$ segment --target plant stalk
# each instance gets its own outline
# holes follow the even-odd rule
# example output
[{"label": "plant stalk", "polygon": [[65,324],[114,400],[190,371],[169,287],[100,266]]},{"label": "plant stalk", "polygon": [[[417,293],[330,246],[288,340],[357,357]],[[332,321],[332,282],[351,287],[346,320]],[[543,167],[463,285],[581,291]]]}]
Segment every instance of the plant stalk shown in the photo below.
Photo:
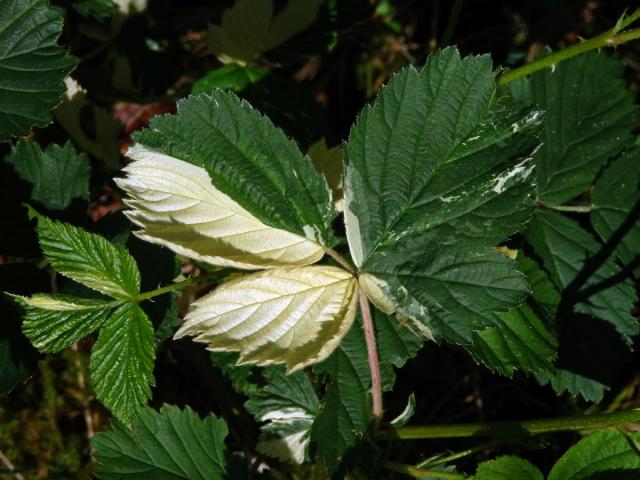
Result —
[{"label": "plant stalk", "polygon": [[548,209],[562,212],[573,213],[588,213],[592,211],[592,207],[589,205],[550,205],[540,201],[536,203],[540,207]]},{"label": "plant stalk", "polygon": [[513,81],[531,74],[542,69],[555,67],[558,63],[585,52],[606,47],[615,47],[633,40],[640,38],[640,28],[627,31],[620,31],[633,23],[640,18],[640,9],[637,9],[632,15],[621,21],[613,28],[591,39],[582,41],[576,44],[505,73],[498,77],[498,84],[505,85]]},{"label": "plant stalk", "polygon": [[373,402],[372,403],[372,413],[377,428],[382,418],[383,412],[382,387],[374,324],[368,300],[363,290],[358,287],[359,302],[368,354],[368,361],[371,375],[372,393]]},{"label": "plant stalk", "polygon": [[577,416],[517,421],[469,423],[448,425],[432,425],[422,426],[390,427],[377,433],[376,438],[380,440],[397,439],[401,440],[424,439],[452,438],[487,437],[522,437],[557,432],[603,429],[640,422],[640,409],[634,409],[623,411],[585,416]]},{"label": "plant stalk", "polygon": [[393,462],[386,462],[384,466],[389,470],[411,476],[415,478],[431,478],[448,479],[459,480],[467,478],[465,475],[459,473],[442,471],[428,470],[423,469],[409,465]]},{"label": "plant stalk", "polygon": [[188,286],[205,280],[209,278],[214,278],[219,276],[220,272],[216,271],[195,277],[189,277],[184,280],[167,285],[163,287],[140,294],[132,300],[138,302],[148,300],[157,296],[184,288]]}]

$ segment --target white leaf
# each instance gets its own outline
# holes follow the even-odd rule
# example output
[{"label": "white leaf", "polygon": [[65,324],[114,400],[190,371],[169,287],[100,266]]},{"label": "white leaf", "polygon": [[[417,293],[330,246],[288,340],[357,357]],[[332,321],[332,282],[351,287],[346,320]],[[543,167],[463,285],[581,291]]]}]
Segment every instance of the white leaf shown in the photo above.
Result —
[{"label": "white leaf", "polygon": [[124,201],[129,208],[126,213],[129,218],[144,229],[135,233],[147,241],[165,246],[179,254],[214,265],[247,269],[271,268],[288,265],[307,265],[317,262],[324,254],[323,247],[307,238],[279,229],[267,226],[229,197],[214,187],[206,170],[181,160],[136,145],[129,149],[127,156],[135,160],[123,169],[128,176],[115,181],[130,197]]},{"label": "white leaf", "polygon": [[260,365],[285,363],[289,373],[321,361],[329,356],[352,325],[355,315],[357,281],[355,277],[345,270],[330,266],[314,266],[272,269],[249,275],[226,283],[195,303],[195,308],[185,317],[185,322],[175,335],[177,339],[190,334],[198,341],[208,343],[208,349],[215,351],[237,351],[241,353],[239,363],[252,363]]}]

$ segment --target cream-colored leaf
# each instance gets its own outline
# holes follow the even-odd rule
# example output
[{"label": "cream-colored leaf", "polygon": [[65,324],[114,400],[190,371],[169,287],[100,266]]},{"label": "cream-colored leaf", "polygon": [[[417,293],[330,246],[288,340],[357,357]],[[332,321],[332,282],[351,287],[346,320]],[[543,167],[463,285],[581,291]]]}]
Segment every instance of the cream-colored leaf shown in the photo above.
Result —
[{"label": "cream-colored leaf", "polygon": [[308,27],[316,19],[320,4],[320,0],[291,0],[283,10],[274,16],[273,0],[237,0],[234,5],[223,13],[221,25],[209,25],[208,34],[208,48],[223,64],[236,63],[244,66],[258,57],[260,53],[267,51],[277,46]]},{"label": "cream-colored leaf", "polygon": [[353,275],[342,269],[330,266],[278,268],[249,275],[226,283],[196,302],[192,311],[187,314],[185,322],[174,337],[180,338],[186,335],[194,336],[196,341],[208,343],[208,349],[215,351],[237,351],[241,353],[239,363],[251,363],[260,365],[285,364],[289,373],[323,360],[334,350],[352,325],[355,315],[357,281]]},{"label": "cream-colored leaf", "polygon": [[369,300],[380,310],[386,314],[390,314],[394,312],[396,308],[392,299],[385,293],[383,289],[388,287],[384,281],[368,273],[362,273],[359,277],[359,282],[360,286]]},{"label": "cream-colored leaf", "polygon": [[260,418],[260,422],[269,422],[270,429],[278,428],[284,432],[290,431],[288,434],[259,441],[257,445],[257,450],[266,455],[277,458],[282,461],[302,464],[305,460],[307,447],[310,440],[310,430],[314,417],[300,408],[288,408],[281,410],[274,410],[265,415]]},{"label": "cream-colored leaf", "polygon": [[128,176],[115,181],[129,196],[124,203],[130,208],[125,212],[133,222],[143,228],[135,234],[147,241],[165,246],[182,255],[214,265],[246,269],[272,268],[289,265],[307,265],[317,262],[325,254],[322,246],[304,237],[279,229],[267,226],[226,195],[214,187],[205,169],[137,145],[129,149],[127,156],[135,160],[124,169]]}]

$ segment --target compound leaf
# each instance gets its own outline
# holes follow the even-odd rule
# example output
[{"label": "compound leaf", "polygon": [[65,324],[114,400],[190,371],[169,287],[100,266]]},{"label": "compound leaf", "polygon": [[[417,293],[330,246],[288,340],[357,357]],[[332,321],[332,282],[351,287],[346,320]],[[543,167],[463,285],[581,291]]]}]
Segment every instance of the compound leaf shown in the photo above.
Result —
[{"label": "compound leaf", "polygon": [[119,423],[115,423],[113,431],[99,433],[93,438],[94,455],[98,464],[96,475],[101,480],[145,480],[149,479],[166,480],[182,479],[195,480],[217,480],[225,478],[226,465],[224,440],[228,434],[226,423],[210,412],[203,420],[187,406],[182,410],[175,406],[165,405],[158,412],[148,407],[144,408],[128,428]]},{"label": "compound leaf", "polygon": [[574,445],[559,459],[550,472],[547,480],[604,480],[608,479],[625,480],[631,480],[640,476],[640,455],[636,442],[640,441],[640,436],[636,433],[627,435],[618,431],[601,431],[590,434]]},{"label": "compound leaf", "polygon": [[37,232],[40,245],[45,256],[51,264],[59,273],[102,293],[121,299],[131,299],[140,293],[140,274],[135,261],[124,247],[114,245],[99,235],[90,233],[72,225],[50,219],[30,209],[29,212],[30,218],[37,218]]},{"label": "compound leaf", "polygon": [[623,67],[621,63],[603,53],[589,52],[569,59],[559,64],[552,70],[545,70],[533,75],[531,83],[534,99],[545,112],[544,142],[535,156],[538,198],[550,205],[559,205],[585,192],[591,184],[603,165],[626,147],[633,143],[631,132],[637,123],[638,111],[632,94],[627,90],[623,76]]},{"label": "compound leaf", "polygon": [[324,254],[323,248],[318,244],[302,236],[265,225],[248,211],[212,185],[210,176],[205,169],[177,159],[136,146],[130,149],[127,156],[136,160],[123,169],[128,176],[117,180],[118,185],[130,196],[125,201],[130,210],[126,212],[131,221],[144,228],[136,233],[142,239],[165,246],[180,254],[214,265],[250,269],[291,265],[306,265],[320,260]]},{"label": "compound leaf", "polygon": [[297,146],[268,120],[232,93],[216,90],[211,95],[200,94],[178,102],[178,115],[158,116],[150,122],[151,128],[136,133],[133,138],[147,151],[163,154],[207,169],[214,187],[267,225],[288,231],[326,246],[334,242],[331,225],[336,213],[326,181],[314,168],[309,158],[302,155]]},{"label": "compound leaf", "polygon": [[519,480],[544,480],[544,476],[537,468],[527,461],[521,458],[513,456],[503,456],[493,460],[484,462],[479,465],[476,473],[470,480],[512,480],[517,478]]},{"label": "compound leaf", "polygon": [[260,365],[285,364],[289,373],[326,359],[340,342],[351,326],[355,317],[356,291],[356,278],[347,271],[331,266],[303,267],[277,268],[252,274],[227,282],[197,301],[174,338],[180,338],[186,335],[194,336],[195,341],[206,342],[211,351],[237,351],[241,353],[239,363],[252,363]]},{"label": "compound leaf", "polygon": [[13,296],[22,307],[25,314],[22,329],[25,335],[37,349],[43,352],[56,352],[68,347],[98,329],[105,321],[113,306],[104,301],[64,295],[55,295],[37,294],[30,297]]},{"label": "compound leaf", "polygon": [[132,303],[125,303],[117,309],[103,325],[99,337],[92,350],[90,362],[91,379],[99,399],[117,417],[127,423],[131,421],[151,397],[151,385],[154,381],[153,372],[155,353],[155,346],[153,326],[139,305]]},{"label": "compound leaf", "polygon": [[492,248],[519,229],[532,211],[532,162],[527,158],[538,143],[536,136],[541,119],[540,113],[519,106],[506,97],[495,101],[495,83],[490,59],[486,56],[460,58],[457,49],[450,48],[431,56],[421,71],[409,66],[391,79],[373,104],[362,111],[345,147],[345,218],[350,249],[355,263],[372,277],[362,288],[375,284],[377,292],[366,291],[377,305],[392,307],[422,336],[441,338],[458,343],[470,343],[474,332],[499,323],[496,312],[508,311],[526,296],[526,287],[521,274],[515,270],[513,263]]},{"label": "compound leaf", "polygon": [[282,460],[301,464],[306,460],[311,426],[319,408],[319,401],[312,385],[305,373],[299,372],[290,375],[286,375],[283,369],[274,367],[265,370],[265,376],[268,383],[264,388],[252,395],[245,405],[248,411],[253,414],[258,422],[268,422],[261,427],[262,433],[256,449],[262,453]]},{"label": "compound leaf", "polygon": [[75,58],[66,55],[65,51],[56,44],[62,30],[62,16],[60,10],[49,7],[47,0],[0,0],[0,141],[7,141],[13,136],[25,136],[31,126],[45,126],[50,120],[50,111],[57,103],[65,90],[63,79],[67,76],[75,64]]},{"label": "compound leaf", "polygon": [[69,206],[74,198],[88,199],[89,192],[90,164],[86,153],[78,153],[70,142],[62,146],[51,144],[43,151],[37,143],[30,141],[20,141],[12,147],[12,151],[6,158],[7,162],[13,165],[19,176],[33,185],[30,199],[49,209],[62,210]]}]

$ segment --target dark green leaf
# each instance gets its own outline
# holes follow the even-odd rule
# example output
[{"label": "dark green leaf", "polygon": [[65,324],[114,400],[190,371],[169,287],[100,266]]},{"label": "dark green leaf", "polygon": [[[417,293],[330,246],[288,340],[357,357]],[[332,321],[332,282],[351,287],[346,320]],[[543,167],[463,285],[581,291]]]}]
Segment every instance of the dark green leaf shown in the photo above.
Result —
[{"label": "dark green leaf", "polygon": [[537,468],[527,461],[521,458],[513,456],[503,456],[493,460],[484,462],[479,465],[476,473],[470,480],[544,480],[543,475]]},{"label": "dark green leaf", "polygon": [[[379,358],[383,390],[388,391],[392,390],[395,380],[395,368],[402,368],[408,360],[414,357],[423,345],[423,340],[393,317],[385,315],[378,311],[374,311],[374,323],[377,340],[378,354]],[[370,385],[370,378],[367,383]]]},{"label": "dark green leaf", "polygon": [[173,480],[177,479],[200,480],[216,480],[225,478],[226,465],[224,440],[229,433],[225,422],[211,413],[202,419],[187,406],[182,410],[174,406],[164,405],[158,413],[147,406],[133,422],[130,429],[117,422],[112,432],[99,432],[93,439],[94,454],[98,465],[96,476],[103,480]]},{"label": "dark green leaf", "polygon": [[178,115],[157,117],[151,123],[151,127],[136,134],[134,139],[145,147],[203,167],[208,171],[215,186],[268,225],[305,236],[324,244],[332,244],[331,222],[336,215],[325,178],[314,169],[310,159],[302,155],[296,145],[269,121],[245,102],[240,101],[234,94],[217,90],[210,95],[202,94],[178,102]]},{"label": "dark green leaf", "polygon": [[535,156],[538,198],[549,204],[559,205],[585,192],[591,184],[603,165],[627,146],[633,143],[631,132],[638,123],[638,108],[634,104],[633,95],[627,90],[623,75],[623,67],[620,62],[601,53],[589,52],[566,60],[550,70],[546,69],[533,75],[531,84],[534,98],[541,109],[545,110],[545,120],[544,143]]},{"label": "dark green leaf", "polygon": [[37,230],[39,242],[45,256],[51,264],[59,273],[100,292],[121,299],[131,299],[140,293],[140,275],[135,261],[124,248],[114,245],[101,236],[87,232],[77,227],[47,218],[30,209],[30,218],[37,218]]},{"label": "dark green leaf", "polygon": [[107,19],[108,18],[118,11],[118,5],[112,0],[73,0],[72,7],[81,15],[85,17],[93,17],[99,20]]},{"label": "dark green leaf", "polygon": [[[255,393],[260,389],[256,378],[253,378],[255,367],[247,364],[241,365],[236,365],[240,355],[236,352],[210,352],[212,363],[224,373],[231,383],[232,387],[238,392],[243,394],[249,396]],[[258,380],[261,377],[257,376]]]},{"label": "dark green leaf", "polygon": [[5,393],[12,389],[17,382],[25,380],[32,374],[36,367],[38,356],[37,352],[30,344],[20,330],[20,316],[17,308],[4,298],[0,298],[0,394]]},{"label": "dark green leaf", "polygon": [[194,83],[191,93],[195,95],[199,93],[210,93],[216,89],[230,90],[240,94],[248,85],[257,82],[269,74],[269,70],[251,66],[243,67],[233,64],[229,64],[211,71]]},{"label": "dark green leaf", "polygon": [[637,433],[626,435],[617,431],[600,431],[587,436],[568,450],[557,462],[548,476],[548,480],[631,480],[640,477],[640,455],[636,441],[640,441],[640,437]]},{"label": "dark green leaf", "polygon": [[[544,264],[545,269],[556,286],[560,289],[564,289],[571,283],[582,268],[588,268],[589,260],[600,250],[601,245],[575,221],[556,212],[548,210],[538,210],[527,228],[525,235]],[[635,296],[634,285],[629,281],[623,281],[593,295],[587,300],[576,305],[576,311],[598,317],[611,323],[625,339],[640,332],[639,322],[630,315]],[[589,286],[606,280],[621,269],[609,258],[599,269],[590,276],[584,286]]]},{"label": "dark green leaf", "polygon": [[24,310],[25,315],[22,328],[25,335],[37,349],[43,352],[56,352],[68,347],[77,341],[87,336],[99,328],[105,321],[113,306],[101,300],[59,295],[36,294],[29,298],[16,296],[14,297]]},{"label": "dark green leaf", "polygon": [[90,364],[91,378],[99,400],[120,419],[127,423],[131,421],[151,397],[151,386],[154,381],[153,374],[155,347],[153,327],[144,312],[137,304],[125,303],[117,309],[103,325],[98,340],[92,350]]},{"label": "dark green leaf", "polygon": [[632,210],[640,201],[640,148],[635,148],[612,162],[604,171],[597,181],[593,190],[591,220],[594,228],[602,240],[606,242],[621,225],[629,223],[631,227],[630,231],[624,236],[615,253],[622,263],[628,264],[634,260],[640,252],[640,215],[636,213],[633,219]]},{"label": "dark green leaf", "polygon": [[312,426],[311,437],[317,444],[317,450],[329,470],[335,472],[343,455],[363,437],[371,417],[369,403],[370,372],[368,368],[366,347],[360,321],[354,324],[339,346],[326,361],[318,365],[314,369],[317,374],[326,374],[329,380],[326,388],[323,405]]},{"label": "dark green leaf", "polygon": [[345,147],[345,217],[352,256],[359,267],[376,278],[382,291],[400,314],[422,334],[458,343],[471,343],[472,333],[500,323],[497,312],[503,312],[518,304],[526,295],[526,285],[511,261],[495,251],[493,247],[519,229],[530,215],[532,207],[532,164],[527,157],[538,143],[536,136],[541,121],[539,112],[523,109],[507,97],[495,101],[495,83],[490,59],[486,56],[461,58],[455,49],[449,48],[430,57],[423,69],[405,68],[383,88],[374,104],[362,111]]},{"label": "dark green leaf", "polygon": [[50,111],[57,103],[65,90],[63,79],[68,75],[76,62],[73,58],[66,55],[64,50],[56,44],[62,30],[62,16],[59,10],[49,7],[47,0],[0,0],[0,92],[0,141],[7,141],[13,136],[25,136],[31,126],[45,126],[50,120]]},{"label": "dark green leaf", "polygon": [[87,155],[83,153],[78,153],[69,141],[63,147],[52,143],[43,151],[37,143],[30,141],[19,141],[13,148],[11,154],[6,157],[6,161],[13,165],[19,176],[33,185],[30,199],[49,209],[61,210],[69,206],[74,197],[88,200],[89,191],[90,165]]}]

